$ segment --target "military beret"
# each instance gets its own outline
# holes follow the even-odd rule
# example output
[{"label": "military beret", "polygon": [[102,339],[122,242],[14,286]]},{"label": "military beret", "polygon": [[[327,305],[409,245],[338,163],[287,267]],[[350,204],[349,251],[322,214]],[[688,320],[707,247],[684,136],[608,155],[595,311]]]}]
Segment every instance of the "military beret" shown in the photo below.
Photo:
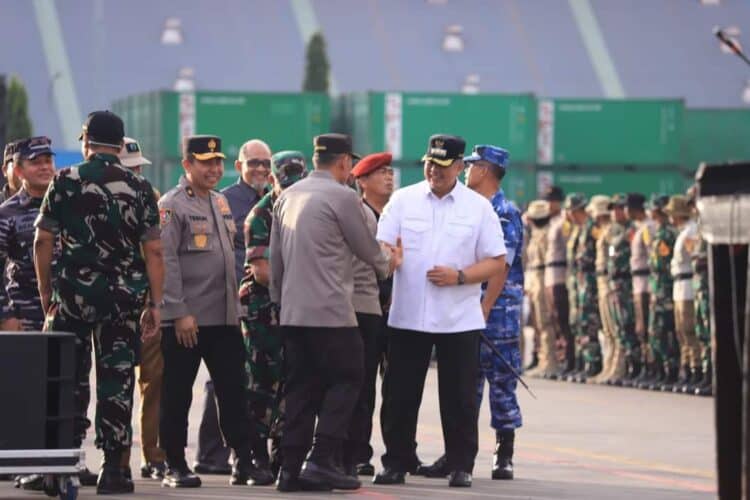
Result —
[{"label": "military beret", "polygon": [[392,154],[387,152],[381,152],[368,155],[361,159],[352,170],[352,175],[356,178],[364,176],[382,167],[391,165],[392,161]]}]

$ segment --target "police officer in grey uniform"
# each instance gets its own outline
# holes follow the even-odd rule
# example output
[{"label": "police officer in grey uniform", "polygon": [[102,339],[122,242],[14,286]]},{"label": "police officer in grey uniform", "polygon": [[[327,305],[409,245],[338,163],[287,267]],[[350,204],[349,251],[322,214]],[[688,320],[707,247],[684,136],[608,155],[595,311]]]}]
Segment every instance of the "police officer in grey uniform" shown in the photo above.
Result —
[{"label": "police officer in grey uniform", "polygon": [[163,485],[173,487],[198,487],[202,481],[188,468],[184,455],[187,438],[188,415],[194,382],[201,360],[205,362],[214,383],[219,407],[221,429],[228,446],[232,448],[236,456],[230,484],[269,484],[274,480],[269,470],[256,468],[251,459],[252,432],[257,427],[250,422],[245,403],[244,348],[239,327],[239,309],[238,286],[234,266],[233,240],[236,229],[229,205],[225,197],[213,190],[223,175],[223,155],[219,136],[187,136],[183,142],[183,166],[185,173],[177,186],[162,197],[159,204],[166,273],[162,328],[162,350],[164,359],[163,394],[161,403],[160,444],[166,454],[168,466]]}]

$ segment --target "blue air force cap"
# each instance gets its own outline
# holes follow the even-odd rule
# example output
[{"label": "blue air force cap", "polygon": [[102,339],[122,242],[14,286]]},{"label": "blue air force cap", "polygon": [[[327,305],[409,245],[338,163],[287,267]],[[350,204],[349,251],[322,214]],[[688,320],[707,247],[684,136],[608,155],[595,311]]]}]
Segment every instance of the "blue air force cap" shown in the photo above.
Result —
[{"label": "blue air force cap", "polygon": [[489,145],[476,145],[473,150],[471,155],[464,157],[464,162],[468,163],[483,160],[503,168],[506,168],[510,155],[508,151],[500,147]]}]

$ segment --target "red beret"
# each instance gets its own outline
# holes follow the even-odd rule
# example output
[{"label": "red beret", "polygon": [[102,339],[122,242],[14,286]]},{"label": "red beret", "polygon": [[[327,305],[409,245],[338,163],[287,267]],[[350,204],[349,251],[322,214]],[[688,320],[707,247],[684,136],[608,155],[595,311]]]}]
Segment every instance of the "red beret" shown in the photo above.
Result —
[{"label": "red beret", "polygon": [[384,153],[376,153],[368,155],[361,159],[352,170],[352,175],[356,178],[366,175],[384,166],[390,166],[392,162],[392,153],[382,152]]}]

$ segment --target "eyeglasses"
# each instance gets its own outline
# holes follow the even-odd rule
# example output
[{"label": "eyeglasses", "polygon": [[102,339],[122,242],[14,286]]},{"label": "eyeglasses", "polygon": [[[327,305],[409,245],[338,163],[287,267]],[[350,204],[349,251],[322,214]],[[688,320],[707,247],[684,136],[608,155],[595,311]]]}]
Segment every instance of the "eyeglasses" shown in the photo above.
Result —
[{"label": "eyeglasses", "polygon": [[270,169],[271,164],[271,160],[269,159],[263,159],[253,158],[246,161],[246,165],[252,168],[256,168],[262,166],[267,169]]}]

